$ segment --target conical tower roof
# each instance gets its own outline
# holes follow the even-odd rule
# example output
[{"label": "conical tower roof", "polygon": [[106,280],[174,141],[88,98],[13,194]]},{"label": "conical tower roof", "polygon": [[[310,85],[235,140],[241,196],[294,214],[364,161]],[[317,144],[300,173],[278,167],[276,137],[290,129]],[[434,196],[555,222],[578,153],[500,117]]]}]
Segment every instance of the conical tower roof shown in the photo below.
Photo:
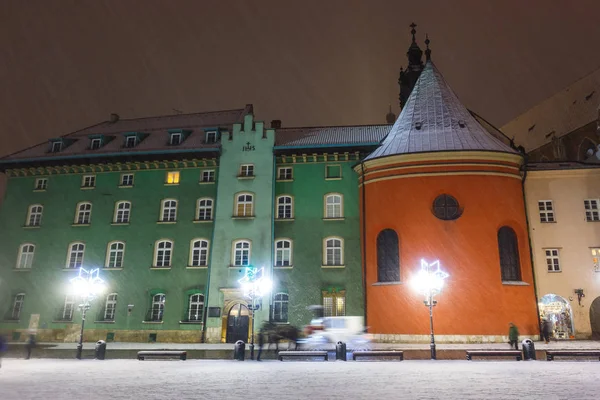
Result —
[{"label": "conical tower roof", "polygon": [[428,61],[417,82],[406,104],[391,130],[378,148],[364,160],[368,160],[395,155],[429,152],[456,151],[489,151],[511,153],[518,152],[491,135],[477,122],[451,89],[433,63]]}]

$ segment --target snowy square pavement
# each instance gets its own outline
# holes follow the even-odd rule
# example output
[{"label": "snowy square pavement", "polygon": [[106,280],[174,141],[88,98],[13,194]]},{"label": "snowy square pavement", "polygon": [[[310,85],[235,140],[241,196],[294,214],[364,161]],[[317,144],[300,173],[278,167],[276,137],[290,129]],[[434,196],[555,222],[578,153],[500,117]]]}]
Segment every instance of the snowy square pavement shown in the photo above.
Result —
[{"label": "snowy square pavement", "polygon": [[0,371],[0,400],[53,399],[85,400],[106,399],[250,399],[254,400],[271,399],[378,399],[596,399],[600,398],[600,362],[570,361],[469,361],[335,362],[304,362],[200,360],[174,361],[99,360],[4,359]]}]

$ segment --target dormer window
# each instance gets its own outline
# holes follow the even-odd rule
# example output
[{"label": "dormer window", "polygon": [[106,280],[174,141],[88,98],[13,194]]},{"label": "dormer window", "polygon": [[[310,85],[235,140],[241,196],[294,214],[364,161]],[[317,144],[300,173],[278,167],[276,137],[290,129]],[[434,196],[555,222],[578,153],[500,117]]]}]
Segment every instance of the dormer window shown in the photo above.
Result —
[{"label": "dormer window", "polygon": [[205,143],[207,144],[211,144],[216,143],[216,137],[217,135],[215,131],[208,131],[210,132],[206,132],[206,134],[205,139],[206,137]]},{"label": "dormer window", "polygon": [[171,133],[170,136],[169,144],[172,145],[179,145],[182,141],[182,137],[181,133]]},{"label": "dormer window", "polygon": [[136,146],[137,144],[137,137],[135,136],[127,136],[125,142],[125,147],[128,148],[132,148]]},{"label": "dormer window", "polygon": [[99,149],[102,145],[102,139],[98,138],[93,138],[95,139],[91,139],[90,148],[92,150]]},{"label": "dormer window", "polygon": [[52,142],[51,147],[51,152],[56,153],[56,152],[60,152],[62,149],[62,142],[58,141],[54,141],[56,142]]}]

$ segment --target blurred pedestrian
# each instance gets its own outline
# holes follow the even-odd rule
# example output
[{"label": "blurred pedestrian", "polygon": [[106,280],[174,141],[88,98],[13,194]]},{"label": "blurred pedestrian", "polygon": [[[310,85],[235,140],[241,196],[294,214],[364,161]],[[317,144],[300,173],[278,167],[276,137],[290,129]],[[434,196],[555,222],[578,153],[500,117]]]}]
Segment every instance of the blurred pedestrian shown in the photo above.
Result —
[{"label": "blurred pedestrian", "polygon": [[261,328],[258,333],[258,344],[259,348],[258,350],[257,361],[261,361],[260,359],[264,344],[264,339],[265,333],[262,328]]},{"label": "blurred pedestrian", "polygon": [[511,347],[514,345],[515,350],[519,350],[518,349],[519,331],[515,324],[511,322],[509,325],[509,332],[508,336],[509,338],[509,343]]},{"label": "blurred pedestrian", "polygon": [[1,369],[2,359],[2,358],[4,354],[8,349],[7,341],[6,338],[2,335],[0,335],[0,367]]},{"label": "blurred pedestrian", "polygon": [[26,358],[27,360],[30,359],[33,348],[37,347],[36,346],[36,341],[35,334],[30,334],[28,339],[26,343]]},{"label": "blurred pedestrian", "polygon": [[553,326],[552,322],[548,319],[544,318],[543,320],[542,318],[541,328],[542,336],[546,344],[548,344],[553,330]]}]

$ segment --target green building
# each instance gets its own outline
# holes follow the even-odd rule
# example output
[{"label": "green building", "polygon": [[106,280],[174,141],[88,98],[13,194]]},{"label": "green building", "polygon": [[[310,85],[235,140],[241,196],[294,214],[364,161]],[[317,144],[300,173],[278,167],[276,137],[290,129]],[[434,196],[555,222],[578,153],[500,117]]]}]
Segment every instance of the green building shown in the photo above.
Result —
[{"label": "green building", "polygon": [[110,120],[20,151],[0,160],[0,167],[9,179],[0,217],[0,332],[22,341],[29,330],[36,330],[39,341],[76,341],[82,324],[78,298],[71,293],[70,282],[81,269],[98,269],[108,289],[93,301],[87,315],[84,340],[96,340],[180,342],[231,342],[249,337],[251,306],[238,284],[248,265],[261,268],[274,283],[270,294],[259,300],[255,316],[257,326],[268,320],[300,327],[310,321],[309,305],[322,304],[327,315],[364,315],[360,236],[358,178],[352,167],[388,133],[391,125],[355,127],[283,128],[274,120],[269,128],[254,118],[251,104],[242,109],[126,120],[112,114]]}]

